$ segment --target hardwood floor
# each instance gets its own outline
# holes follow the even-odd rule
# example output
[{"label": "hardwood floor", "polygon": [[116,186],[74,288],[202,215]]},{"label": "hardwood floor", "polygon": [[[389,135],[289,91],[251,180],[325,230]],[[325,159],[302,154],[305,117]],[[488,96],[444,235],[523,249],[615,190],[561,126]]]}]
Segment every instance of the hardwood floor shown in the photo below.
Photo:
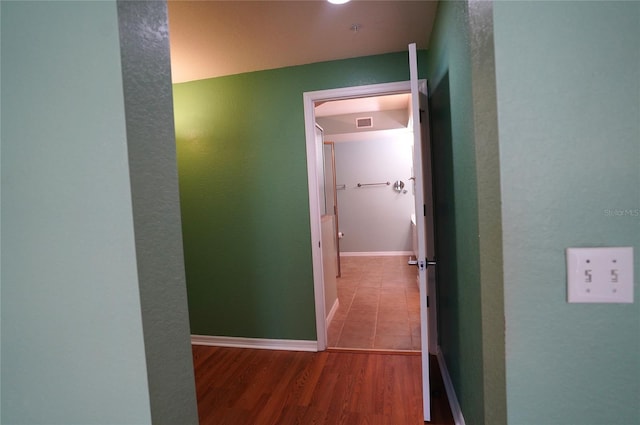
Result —
[{"label": "hardwood floor", "polygon": [[[422,396],[419,355],[331,352],[312,353],[199,346],[193,346],[193,353],[200,424],[231,425],[287,425],[291,424],[398,425],[422,424]],[[432,359],[432,424],[454,425],[436,362]]]}]

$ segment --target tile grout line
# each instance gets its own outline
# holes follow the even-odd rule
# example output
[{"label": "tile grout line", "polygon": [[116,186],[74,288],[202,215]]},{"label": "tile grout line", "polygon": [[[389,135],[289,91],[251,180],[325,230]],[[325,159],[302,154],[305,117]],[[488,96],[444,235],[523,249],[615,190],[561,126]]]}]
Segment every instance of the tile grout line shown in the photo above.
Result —
[{"label": "tile grout line", "polygon": [[370,348],[375,348],[375,343],[378,329],[379,313],[380,300],[381,292],[381,287],[377,287],[377,300],[376,305],[375,322],[373,336],[372,343],[372,347]]},{"label": "tile grout line", "polygon": [[[404,299],[406,317],[403,324],[409,335],[409,342],[410,346],[406,349],[412,350],[414,345],[411,316],[409,312],[409,292],[405,285],[405,279],[414,279],[408,276],[399,268],[399,264],[382,264],[375,262],[369,262],[366,266],[363,264],[356,264],[351,268],[345,267],[343,277],[348,274],[350,280],[355,280],[354,284],[355,288],[352,294],[346,314],[348,317],[352,312],[356,296],[361,289],[366,288],[368,292],[375,288],[375,313],[371,348],[375,349],[376,339],[379,335],[380,324],[380,314],[383,297],[383,289],[393,287],[398,284],[397,280],[400,278],[401,291],[398,295],[402,294]],[[345,319],[338,333],[336,345],[340,346],[349,344],[344,339],[344,330],[348,321]],[[363,277],[365,271],[370,275],[378,276],[381,280],[375,285],[370,285],[375,282],[365,281]],[[394,277],[390,277],[392,284],[383,280],[381,275],[389,275],[389,270]],[[381,266],[382,270],[378,270]],[[353,276],[349,275],[353,272]]]},{"label": "tile grout line", "polygon": [[341,341],[344,328],[346,323],[346,319],[351,311],[351,308],[353,304],[353,302],[355,298],[355,294],[357,290],[357,288],[356,288],[351,296],[347,310],[345,315],[345,319],[344,319],[337,338],[336,341],[336,346],[340,347],[341,345]]}]

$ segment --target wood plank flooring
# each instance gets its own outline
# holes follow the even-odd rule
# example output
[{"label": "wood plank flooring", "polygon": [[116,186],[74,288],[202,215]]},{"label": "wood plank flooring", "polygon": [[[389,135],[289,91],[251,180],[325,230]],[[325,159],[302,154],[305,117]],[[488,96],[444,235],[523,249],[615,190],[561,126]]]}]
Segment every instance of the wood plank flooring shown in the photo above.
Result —
[{"label": "wood plank flooring", "polygon": [[[332,352],[318,353],[193,346],[193,354],[200,425],[263,425],[288,424],[401,425],[422,424],[422,392],[420,378],[420,355]],[[453,421],[436,362],[432,359],[432,424],[453,425]]]}]

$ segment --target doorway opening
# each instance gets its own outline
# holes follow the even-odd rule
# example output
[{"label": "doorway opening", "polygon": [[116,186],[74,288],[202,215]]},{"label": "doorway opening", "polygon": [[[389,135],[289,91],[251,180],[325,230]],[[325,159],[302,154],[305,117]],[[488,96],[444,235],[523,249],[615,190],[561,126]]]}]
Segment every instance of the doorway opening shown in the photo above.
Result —
[{"label": "doorway opening", "polygon": [[[323,139],[324,135],[318,133],[318,129],[325,131],[318,123],[324,120],[316,118],[316,107],[334,102],[352,99],[372,99],[377,97],[411,93],[410,81],[398,82],[318,91],[304,93],[304,109],[307,140],[307,152],[311,235],[314,246],[313,253],[313,265],[318,349],[323,350],[330,346],[328,342],[328,319],[332,311],[333,302],[326,298],[331,296],[332,288],[325,288],[326,273],[323,269],[322,227],[321,218],[326,212],[326,201],[323,195],[325,182],[323,172],[323,144],[325,140],[339,145],[349,138],[356,140],[364,140],[372,135],[361,133],[343,135],[332,135]],[[397,252],[407,271],[402,273],[405,275],[414,273],[415,267],[410,267],[407,260],[413,253],[413,240],[409,250]],[[363,181],[356,182],[363,185],[369,183],[384,183],[380,186],[359,186],[360,193],[378,188],[393,190],[394,181],[390,177],[388,187],[385,182]],[[400,192],[409,192],[400,196],[410,196],[413,190],[413,169],[410,175],[399,179],[406,185]],[[382,130],[378,135],[390,136],[395,132],[399,135],[402,131],[410,137],[414,135],[411,127],[405,124],[404,129],[392,129]],[[428,344],[429,350],[435,352],[435,321],[429,324]],[[345,240],[348,236],[344,231],[345,239],[339,239],[343,252],[341,266],[343,277],[345,273],[345,260],[360,255],[344,255]],[[393,262],[389,252],[373,252],[371,256],[382,262]],[[427,322],[426,317],[420,316],[420,335],[426,335]],[[347,188],[347,183],[336,182],[338,195]],[[366,268],[364,264],[357,266],[358,260],[354,258],[355,268]],[[407,217],[407,227],[411,227],[411,217]],[[337,235],[342,229],[335,229]],[[342,108],[345,104],[339,104]]]},{"label": "doorway opening", "polygon": [[322,160],[318,161],[322,237],[322,244],[327,335],[327,347],[331,349],[355,349],[412,353],[419,354],[421,349],[419,287],[415,265],[416,249],[414,187],[410,92],[315,102],[316,143],[323,145]]}]

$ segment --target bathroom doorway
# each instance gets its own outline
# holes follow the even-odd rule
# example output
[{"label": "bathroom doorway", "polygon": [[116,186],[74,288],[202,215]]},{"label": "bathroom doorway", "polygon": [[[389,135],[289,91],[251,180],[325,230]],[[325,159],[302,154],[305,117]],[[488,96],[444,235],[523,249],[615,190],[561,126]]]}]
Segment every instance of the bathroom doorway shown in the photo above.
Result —
[{"label": "bathroom doorway", "polygon": [[[317,156],[322,151],[318,149],[317,138],[313,138],[317,120],[315,114],[315,107],[337,100],[373,98],[379,96],[406,93],[411,89],[410,82],[390,83],[304,93],[304,108],[307,137],[307,152],[309,177],[310,213],[312,236],[316,248],[313,252],[314,273],[316,308],[317,313],[316,320],[318,332],[318,348],[322,350],[327,347],[327,335],[328,324],[331,320],[333,302],[324,297],[332,293],[331,287],[325,292],[325,278],[322,271],[322,258],[321,251],[325,250],[321,243],[320,214],[319,210],[320,198],[324,196],[319,193],[319,169],[322,163]],[[426,287],[424,288],[420,300],[420,334],[424,340],[421,351],[428,352],[427,341],[431,339],[427,332],[432,330],[427,325]],[[408,273],[412,278],[417,269],[407,264],[409,257],[413,250],[398,253],[403,265],[401,276],[405,278]],[[422,171],[416,180],[412,174],[402,178],[405,182],[405,190],[415,194],[414,186],[417,180],[422,187]],[[368,275],[376,273],[371,266],[357,265],[358,261],[362,263],[364,259],[353,261],[353,269],[369,269]],[[341,146],[345,139],[336,135],[332,135],[325,140],[335,142],[336,146]],[[376,255],[372,261],[378,264],[384,264],[383,257],[390,257],[387,252],[382,255]],[[348,279],[344,275],[349,266],[344,263],[348,256],[343,256],[342,272],[343,278]],[[366,189],[378,189],[387,187],[386,182],[380,186],[367,186]],[[412,135],[415,125],[407,129],[406,122],[401,126]],[[376,181],[363,180],[358,182],[363,186],[368,183],[381,183]],[[422,154],[419,154],[419,169],[422,170]],[[377,272],[379,277],[384,274],[389,278],[389,273]],[[345,241],[350,236],[345,233],[345,239],[342,239],[341,247]],[[410,226],[410,216],[406,220],[406,227]],[[360,193],[365,193],[365,187],[359,187]],[[411,332],[418,332],[415,325]],[[342,189],[342,183],[338,182],[338,188]],[[392,258],[386,258],[385,262],[390,262]],[[382,130],[379,135],[386,132],[390,130]],[[422,80],[420,84],[427,86]],[[349,251],[348,247],[342,251]],[[417,314],[410,316],[416,318]],[[395,181],[390,181],[390,186]],[[422,213],[422,203],[420,209]]]},{"label": "bathroom doorway", "polygon": [[[330,226],[333,213],[338,226],[334,231],[337,251],[339,252],[338,273],[331,273],[330,265],[325,265],[325,306],[327,313],[327,347],[335,349],[352,349],[413,352],[419,353],[421,349],[419,291],[416,268],[408,264],[414,254],[412,216],[414,212],[413,163],[412,153],[413,134],[410,128],[410,93],[395,93],[366,97],[317,102],[314,109],[316,121],[320,128],[325,148],[323,161],[324,167],[320,191],[320,202],[323,207],[322,226]],[[331,256],[331,240],[323,240],[323,252]]]}]

